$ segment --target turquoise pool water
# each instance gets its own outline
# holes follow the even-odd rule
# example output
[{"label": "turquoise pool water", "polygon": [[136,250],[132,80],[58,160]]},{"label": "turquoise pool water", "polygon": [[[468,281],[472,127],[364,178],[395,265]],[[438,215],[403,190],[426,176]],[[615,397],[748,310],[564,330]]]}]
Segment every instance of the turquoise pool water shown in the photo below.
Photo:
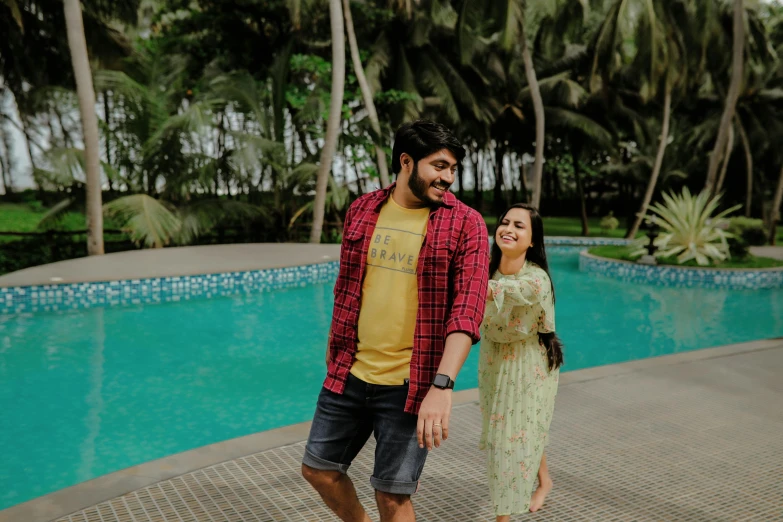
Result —
[{"label": "turquoise pool water", "polygon": [[[119,469],[211,443],[310,419],[324,374],[324,349],[332,305],[331,284],[273,292],[176,303],[0,317],[0,509]],[[551,256],[557,295],[557,328],[566,345],[565,371],[749,340],[783,336],[783,290],[737,291],[662,288],[629,284],[579,273],[577,253]],[[457,381],[457,389],[475,388],[478,348],[474,349]]]}]

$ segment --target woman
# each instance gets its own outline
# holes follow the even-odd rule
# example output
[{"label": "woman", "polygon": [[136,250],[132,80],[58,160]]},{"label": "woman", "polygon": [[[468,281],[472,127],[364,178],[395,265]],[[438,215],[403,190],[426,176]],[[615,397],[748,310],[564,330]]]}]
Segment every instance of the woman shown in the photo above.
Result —
[{"label": "woman", "polygon": [[[480,448],[488,450],[488,474],[491,497],[498,522],[508,522],[510,515],[539,510],[552,487],[544,453],[558,385],[559,368],[563,361],[562,346],[555,333],[554,289],[550,279],[544,244],[543,222],[535,208],[525,204],[515,204],[499,218],[491,251],[489,288],[485,318],[482,327],[482,340],[479,367],[479,391],[483,422]],[[540,486],[532,493],[536,476]]]}]

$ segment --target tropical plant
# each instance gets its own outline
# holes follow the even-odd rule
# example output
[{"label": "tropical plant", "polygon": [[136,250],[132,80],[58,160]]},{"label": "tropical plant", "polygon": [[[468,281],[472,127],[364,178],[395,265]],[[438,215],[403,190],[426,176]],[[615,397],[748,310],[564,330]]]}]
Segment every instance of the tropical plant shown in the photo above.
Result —
[{"label": "tropical plant", "polygon": [[[694,197],[685,187],[681,194],[668,193],[663,195],[664,202],[650,206],[650,210],[653,214],[645,216],[647,220],[660,227],[664,232],[653,241],[657,249],[654,255],[660,258],[666,258],[676,256],[678,263],[682,264],[694,260],[699,265],[704,266],[728,259],[730,255],[728,240],[732,236],[727,230],[729,223],[726,216],[742,206],[738,205],[715,214],[720,202],[720,195],[713,196],[705,190]],[[643,240],[636,244],[639,248],[633,252],[634,256],[645,254]]]},{"label": "tropical plant", "polygon": [[232,200],[204,200],[179,208],[170,203],[156,199],[146,194],[138,194],[119,198],[104,205],[104,211],[108,217],[112,217],[137,245],[142,245],[148,248],[160,248],[172,244],[186,244],[203,234],[226,222],[243,222],[258,219],[268,219],[267,213],[260,207]]},{"label": "tropical plant", "polygon": [[732,258],[743,259],[750,253],[750,247],[764,245],[767,239],[766,229],[762,220],[743,217],[734,217],[729,219],[728,232],[733,236],[728,239]]}]

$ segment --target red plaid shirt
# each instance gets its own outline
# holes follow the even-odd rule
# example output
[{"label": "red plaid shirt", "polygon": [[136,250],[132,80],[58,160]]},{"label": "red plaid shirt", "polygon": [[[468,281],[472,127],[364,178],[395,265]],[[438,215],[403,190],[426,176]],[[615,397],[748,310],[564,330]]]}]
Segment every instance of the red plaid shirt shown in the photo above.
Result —
[{"label": "red plaid shirt", "polygon": [[[489,247],[486,226],[480,214],[461,202],[452,193],[445,193],[443,205],[430,213],[426,235],[419,255],[417,274],[419,301],[410,368],[410,384],[405,412],[416,414],[437,372],[444,350],[446,337],[453,332],[462,332],[470,336],[475,344],[480,338],[480,325],[483,319],[488,281]],[[357,326],[361,306],[362,286],[370,241],[382,207],[390,196],[393,186],[367,194],[355,201],[348,210],[344,225],[339,274],[334,289],[335,300],[329,344],[331,359],[324,385],[330,391],[341,394],[354,360],[357,347]]]}]

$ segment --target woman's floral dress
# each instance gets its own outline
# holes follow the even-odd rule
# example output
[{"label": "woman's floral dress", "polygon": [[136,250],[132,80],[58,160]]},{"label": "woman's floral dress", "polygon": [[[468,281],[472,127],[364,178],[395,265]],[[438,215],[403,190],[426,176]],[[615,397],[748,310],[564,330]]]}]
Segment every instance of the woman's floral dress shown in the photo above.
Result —
[{"label": "woman's floral dress", "polygon": [[479,368],[479,392],[483,423],[480,448],[488,451],[488,475],[491,498],[496,515],[508,515],[528,512],[534,484],[547,441],[558,386],[559,370],[549,371],[546,351],[539,343],[537,332],[552,332],[556,329],[552,288],[548,274],[535,264],[528,260],[518,274],[507,276],[496,272],[489,282],[489,293],[482,333]]}]

